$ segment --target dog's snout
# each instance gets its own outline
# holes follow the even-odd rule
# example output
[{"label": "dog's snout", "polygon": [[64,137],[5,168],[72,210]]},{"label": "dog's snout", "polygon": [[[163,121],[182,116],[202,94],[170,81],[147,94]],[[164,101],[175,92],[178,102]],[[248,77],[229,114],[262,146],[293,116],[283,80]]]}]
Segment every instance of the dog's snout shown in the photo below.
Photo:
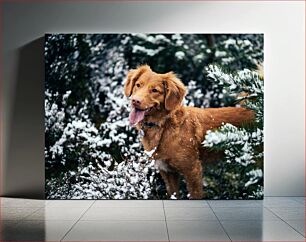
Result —
[{"label": "dog's snout", "polygon": [[133,97],[132,100],[132,104],[135,105],[140,105],[141,103],[141,99],[136,97]]}]

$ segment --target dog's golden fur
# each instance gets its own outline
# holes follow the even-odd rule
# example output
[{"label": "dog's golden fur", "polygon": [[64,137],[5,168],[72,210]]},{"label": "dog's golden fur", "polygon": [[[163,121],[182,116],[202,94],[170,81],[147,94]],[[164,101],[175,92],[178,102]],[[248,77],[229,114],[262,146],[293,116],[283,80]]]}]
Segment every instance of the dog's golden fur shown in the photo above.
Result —
[{"label": "dog's golden fur", "polygon": [[[202,162],[217,159],[221,155],[203,148],[202,143],[208,130],[219,128],[224,123],[230,123],[236,126],[240,126],[244,123],[250,123],[254,120],[254,115],[253,111],[243,108],[236,107],[216,108],[210,108],[202,109],[194,107],[186,107],[181,104],[186,92],[186,89],[183,83],[171,72],[163,74],[154,73],[148,65],[143,65],[136,69],[131,70],[128,74],[124,90],[126,96],[131,97],[132,101],[132,108],[138,110],[137,118],[142,120],[134,124],[138,130],[143,129],[144,135],[141,141],[145,150],[150,151],[154,149],[153,157],[156,161],[163,179],[165,181],[168,197],[175,193],[179,197],[179,178],[181,174],[184,177],[187,184],[188,191],[191,199],[199,199],[203,198]],[[153,123],[153,126],[143,125],[148,122]],[[145,114],[142,116],[138,113]]]}]

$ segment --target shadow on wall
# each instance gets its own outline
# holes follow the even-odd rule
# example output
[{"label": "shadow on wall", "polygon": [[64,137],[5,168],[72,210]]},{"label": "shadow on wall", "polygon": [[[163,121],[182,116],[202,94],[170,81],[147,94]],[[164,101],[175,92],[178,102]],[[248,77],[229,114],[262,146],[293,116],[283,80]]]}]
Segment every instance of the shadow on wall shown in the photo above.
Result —
[{"label": "shadow on wall", "polygon": [[3,241],[48,241],[46,223],[48,223],[45,219],[45,210],[40,208],[39,212],[35,212],[36,216],[35,217],[36,220],[31,220],[19,222],[17,226],[16,223],[12,223],[11,221],[3,220],[5,221],[1,222],[3,228],[0,235],[0,240]]},{"label": "shadow on wall", "polygon": [[4,184],[3,191],[3,196],[30,198],[44,198],[44,103],[44,37],[41,37],[18,49],[17,71],[13,93],[15,94],[10,98],[12,103],[10,113],[9,125],[7,158],[6,163],[3,167]]}]

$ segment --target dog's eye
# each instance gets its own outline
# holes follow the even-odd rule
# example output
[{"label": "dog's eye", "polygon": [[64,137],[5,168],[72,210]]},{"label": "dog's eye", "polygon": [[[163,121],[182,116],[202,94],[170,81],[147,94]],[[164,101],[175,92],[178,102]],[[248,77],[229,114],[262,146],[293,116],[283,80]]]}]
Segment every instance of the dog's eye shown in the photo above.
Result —
[{"label": "dog's eye", "polygon": [[138,87],[139,89],[140,85],[139,82],[138,84],[137,82],[136,87]]},{"label": "dog's eye", "polygon": [[152,91],[153,92],[155,93],[159,91],[155,88],[153,88]]}]

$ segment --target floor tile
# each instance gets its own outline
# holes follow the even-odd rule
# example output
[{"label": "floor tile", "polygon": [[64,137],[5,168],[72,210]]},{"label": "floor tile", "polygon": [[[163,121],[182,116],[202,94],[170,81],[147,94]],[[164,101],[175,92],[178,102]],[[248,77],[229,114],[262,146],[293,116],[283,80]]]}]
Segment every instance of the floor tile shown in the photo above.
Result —
[{"label": "floor tile", "polygon": [[15,229],[15,228],[20,221],[18,220],[4,220],[0,221],[0,241],[7,240],[8,240],[8,236],[13,233],[14,233]]},{"label": "floor tile", "polygon": [[0,223],[0,231],[6,228],[6,227],[10,227],[14,225],[15,225],[21,221],[22,220],[1,220]]},{"label": "floor tile", "polygon": [[221,221],[221,222],[229,236],[234,241],[250,240],[251,241],[304,241],[304,237],[293,229],[283,221],[262,221],[256,220],[258,221],[252,220],[254,221]]},{"label": "floor tile", "polygon": [[30,215],[36,211],[40,209],[40,208],[27,207],[23,208],[8,207],[5,207],[1,208],[1,214],[0,219],[3,220],[20,220],[25,218]]},{"label": "floor tile", "polygon": [[139,207],[139,208],[134,207],[126,208],[128,207],[123,207],[119,209],[117,208],[97,208],[91,207],[84,215],[81,219],[82,220],[137,220],[164,220],[164,212],[162,207],[143,208]]},{"label": "floor tile", "polygon": [[67,233],[74,223],[74,221],[56,221],[30,220],[32,221],[26,220],[28,221],[23,221],[16,226],[12,228],[10,233],[5,234],[4,238],[7,240],[15,240],[19,241],[28,240],[45,241],[43,240],[50,241],[59,241]]},{"label": "floor tile", "polygon": [[305,206],[305,197],[292,197],[293,199]]},{"label": "floor tile", "polygon": [[79,208],[73,207],[69,208],[53,207],[48,208],[46,207],[47,208],[42,208],[37,211],[24,219],[29,220],[76,220],[80,218],[84,213],[87,209],[88,208],[84,208],[80,207]]},{"label": "floor tile", "polygon": [[190,208],[195,207],[209,207],[207,201],[203,200],[164,200],[163,203],[164,203],[164,207],[186,207]]},{"label": "floor tile", "polygon": [[264,201],[256,200],[202,200],[196,201],[148,200],[123,200],[117,201],[105,200],[47,200],[49,201],[25,199],[1,198],[1,216],[0,229],[2,236],[1,240],[46,240],[59,241],[79,218],[81,218],[64,239],[71,240],[100,240],[167,241],[167,232],[164,214],[165,209],[170,239],[174,241],[213,241],[228,240],[227,236],[215,215],[216,214],[233,240],[296,241],[305,241],[301,234],[305,235],[305,216],[305,197],[266,197]]},{"label": "floor tile", "polygon": [[305,207],[270,207],[269,209],[283,220],[301,220],[305,219]]},{"label": "floor tile", "polygon": [[165,208],[166,219],[167,221],[174,220],[217,220],[217,219],[213,212],[210,208],[182,208],[179,207],[175,208]]},{"label": "floor tile", "polygon": [[218,221],[203,221],[197,220],[199,221],[167,221],[167,224],[170,241],[230,241],[228,237],[222,228]]},{"label": "floor tile", "polygon": [[238,208],[245,207],[262,207],[263,205],[263,200],[209,200],[207,201],[210,206],[214,208],[217,207],[240,207]]},{"label": "floor tile", "polygon": [[79,221],[73,228],[65,237],[63,240],[66,241],[113,241],[111,240],[118,241],[168,241],[167,233],[166,228],[165,221]]},{"label": "floor tile", "polygon": [[28,199],[14,198],[0,198],[1,207],[16,207],[20,208],[29,207],[44,207],[46,203],[46,201],[44,200]]},{"label": "floor tile", "polygon": [[244,208],[246,207],[238,208],[229,208],[231,207],[226,208],[222,207],[217,207],[219,208],[213,208],[213,210],[218,218],[221,220],[279,220],[279,218],[271,212],[268,209],[259,207],[251,208]]},{"label": "floor tile", "polygon": [[296,230],[301,233],[301,234],[305,236],[305,221],[304,219],[302,220],[288,220],[284,221],[286,222]]},{"label": "floor tile", "polygon": [[57,207],[68,208],[72,207],[89,208],[95,201],[93,200],[50,200],[46,202],[46,207]]},{"label": "floor tile", "polygon": [[133,207],[162,207],[163,205],[161,200],[96,200],[92,207],[94,208],[97,207]]},{"label": "floor tile", "polygon": [[265,197],[263,201],[264,206],[267,207],[304,207],[303,203],[299,202],[292,197]]}]

